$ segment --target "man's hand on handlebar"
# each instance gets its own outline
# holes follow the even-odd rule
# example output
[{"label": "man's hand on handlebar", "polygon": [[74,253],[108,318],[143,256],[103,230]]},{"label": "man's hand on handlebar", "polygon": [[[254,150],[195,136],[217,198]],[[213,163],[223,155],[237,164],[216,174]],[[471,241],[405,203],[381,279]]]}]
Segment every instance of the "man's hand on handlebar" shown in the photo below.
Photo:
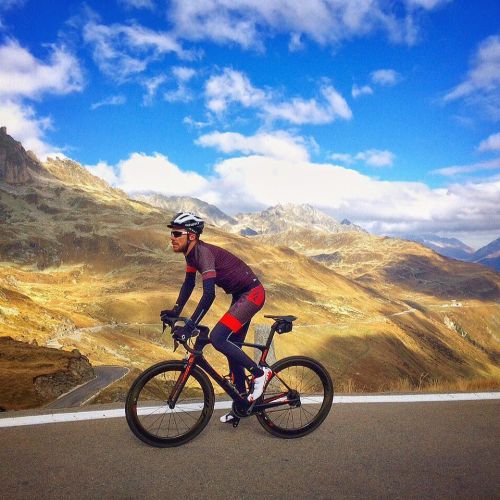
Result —
[{"label": "man's hand on handlebar", "polygon": [[174,309],[170,309],[162,310],[160,313],[160,319],[164,322],[166,322],[166,319],[169,318],[177,317],[178,315],[178,313],[175,308]]},{"label": "man's hand on handlebar", "polygon": [[172,334],[172,338],[178,341],[183,342],[187,341],[190,337],[197,335],[199,332],[196,327],[195,323],[191,320],[186,320],[185,325],[181,327],[178,326],[173,328]]}]

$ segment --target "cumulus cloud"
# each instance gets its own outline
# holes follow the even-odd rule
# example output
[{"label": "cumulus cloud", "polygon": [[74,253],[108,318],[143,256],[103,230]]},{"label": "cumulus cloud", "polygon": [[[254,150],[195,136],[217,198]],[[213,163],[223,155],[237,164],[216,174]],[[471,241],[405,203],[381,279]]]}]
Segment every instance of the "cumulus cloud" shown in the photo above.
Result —
[{"label": "cumulus cloud", "polygon": [[27,102],[40,99],[46,94],[54,94],[61,95],[83,90],[84,80],[78,60],[64,48],[53,45],[49,47],[49,54],[47,62],[34,57],[28,50],[24,48],[14,39],[8,39],[0,47],[0,124],[7,127],[8,133],[23,143],[26,148],[33,151],[43,160],[50,156],[61,154],[61,149],[47,143],[44,139],[46,132],[52,128],[52,122],[50,117],[39,116],[32,104]]},{"label": "cumulus cloud", "polygon": [[392,69],[378,69],[380,70],[373,71],[370,75],[372,82],[378,84],[382,86],[392,86],[398,83],[401,79],[401,75],[396,71]]},{"label": "cumulus cloud", "polygon": [[482,141],[481,142],[478,147],[478,151],[482,152],[493,151],[500,151],[500,133],[496,133],[491,135],[486,139]]},{"label": "cumulus cloud", "polygon": [[414,44],[418,37],[418,25],[421,10],[430,10],[445,2],[438,0],[420,0],[410,1],[396,6],[383,0],[360,1],[344,0],[316,0],[312,2],[298,2],[294,0],[269,0],[265,2],[258,2],[254,0],[243,0],[236,2],[229,2],[225,0],[213,0],[201,2],[188,2],[181,0],[176,0],[171,3],[169,18],[178,36],[192,41],[209,40],[222,44],[237,44],[244,48],[263,50],[265,38],[277,34],[285,33],[291,36],[290,49],[295,50],[303,44],[305,38],[321,45],[331,45],[336,46],[344,40],[369,35],[379,31],[384,31],[392,42]]},{"label": "cumulus cloud", "polygon": [[346,153],[335,153],[330,156],[331,159],[335,161],[339,161],[349,165],[359,161],[363,161],[366,165],[376,167],[387,167],[392,166],[396,157],[395,154],[387,150],[370,149],[365,151],[360,152],[353,155]]},{"label": "cumulus cloud", "polygon": [[113,186],[117,185],[118,178],[112,166],[111,166],[106,162],[101,161],[94,165],[84,165],[92,174],[101,178],[109,184]]},{"label": "cumulus cloud", "polygon": [[255,87],[244,73],[226,67],[221,74],[210,77],[205,86],[205,95],[208,109],[218,115],[224,113],[229,107],[231,103],[236,103],[244,107],[257,109],[267,121],[283,120],[295,124],[321,124],[330,123],[338,118],[347,120],[352,118],[352,112],[344,98],[334,87],[326,82],[320,89],[321,98],[304,99],[300,97],[295,97],[290,100],[286,100],[275,91],[268,89],[264,90]]},{"label": "cumulus cloud", "polygon": [[[210,177],[203,177],[196,173],[184,171],[161,154],[149,155],[135,153],[111,169],[105,164],[92,167],[91,171],[99,176],[99,169],[118,187],[128,192],[154,191],[169,195],[185,195],[194,196],[216,205],[228,213],[257,210],[280,203],[309,203],[339,219],[346,217],[373,232],[382,234],[409,232],[461,232],[465,234],[494,234],[500,232],[500,175],[484,180],[434,189],[421,182],[398,182],[377,180],[354,170],[326,163],[321,164],[295,158],[273,157],[263,154],[251,154],[247,156],[228,158],[216,164]],[[257,135],[245,138],[237,135],[208,134],[203,141],[229,151],[243,149],[249,152],[266,149],[265,141],[259,143]]]},{"label": "cumulus cloud", "polygon": [[32,106],[10,100],[0,99],[0,124],[7,127],[8,134],[20,141],[26,149],[34,151],[39,158],[44,160],[49,156],[55,156],[61,150],[45,142],[44,137],[45,133],[52,128],[52,123],[50,117],[38,117]]},{"label": "cumulus cloud", "polygon": [[470,105],[480,105],[492,119],[500,119],[500,35],[487,37],[479,46],[471,61],[469,70],[463,82],[459,84],[444,95],[444,102],[463,100]]},{"label": "cumulus cloud", "polygon": [[225,153],[229,153],[240,152],[246,154],[260,154],[270,157],[279,158],[291,161],[309,161],[309,155],[305,144],[305,140],[301,137],[293,136],[283,130],[270,133],[263,132],[250,136],[244,136],[238,133],[224,132],[226,133],[214,132],[202,136],[195,143],[204,147],[213,147]]},{"label": "cumulus cloud", "polygon": [[30,98],[35,99],[46,93],[59,94],[65,94],[83,90],[83,75],[79,64],[76,58],[62,47],[52,46],[48,62],[44,62],[34,57],[28,50],[24,48],[14,39],[8,39],[0,48],[0,97],[17,98]]},{"label": "cumulus cloud", "polygon": [[167,157],[158,153],[147,155],[143,153],[132,153],[127,160],[120,161],[117,165],[111,166],[106,163],[101,162],[94,166],[86,166],[92,173],[103,178],[116,187],[130,193],[137,192],[153,191],[168,195],[184,195],[197,196],[207,191],[208,182],[205,178],[194,172],[184,172],[176,165],[169,161]]},{"label": "cumulus cloud", "polygon": [[123,95],[114,95],[92,104],[90,109],[94,110],[104,106],[113,106],[122,105],[126,103],[126,97]]}]

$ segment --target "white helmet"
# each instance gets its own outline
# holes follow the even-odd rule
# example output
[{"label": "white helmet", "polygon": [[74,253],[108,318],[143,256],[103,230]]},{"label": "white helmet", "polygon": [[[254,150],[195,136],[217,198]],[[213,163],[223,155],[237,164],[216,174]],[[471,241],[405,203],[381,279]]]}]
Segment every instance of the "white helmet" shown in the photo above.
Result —
[{"label": "white helmet", "polygon": [[191,212],[178,212],[167,227],[171,228],[176,227],[182,227],[186,229],[199,235],[203,232],[204,226],[204,220],[195,214]]}]

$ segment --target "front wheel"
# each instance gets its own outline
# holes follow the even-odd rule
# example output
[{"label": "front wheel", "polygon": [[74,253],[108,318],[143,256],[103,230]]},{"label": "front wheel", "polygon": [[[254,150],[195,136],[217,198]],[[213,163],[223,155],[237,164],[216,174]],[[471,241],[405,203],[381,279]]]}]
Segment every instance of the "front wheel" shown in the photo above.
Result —
[{"label": "front wheel", "polygon": [[274,376],[265,388],[261,402],[262,404],[283,401],[283,405],[276,406],[263,411],[257,417],[261,425],[270,433],[281,438],[294,438],[301,437],[315,430],[326,418],[332,406],[334,392],[332,380],[327,370],[318,362],[310,358],[301,356],[294,356],[279,361],[271,366]]},{"label": "front wheel", "polygon": [[166,361],[153,366],[146,370],[133,382],[126,399],[125,410],[127,422],[133,433],[144,442],[154,447],[169,447],[181,445],[197,436],[207,424],[213,412],[215,401],[213,387],[208,378],[199,368],[194,367],[188,377],[180,393],[174,408],[170,408],[167,403],[174,387],[184,373],[185,365],[182,361]]}]

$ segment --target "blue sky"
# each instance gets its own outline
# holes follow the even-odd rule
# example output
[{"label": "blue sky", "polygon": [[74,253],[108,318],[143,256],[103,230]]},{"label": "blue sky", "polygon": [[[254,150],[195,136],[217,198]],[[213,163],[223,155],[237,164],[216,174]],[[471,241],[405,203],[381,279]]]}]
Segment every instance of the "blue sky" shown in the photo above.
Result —
[{"label": "blue sky", "polygon": [[339,219],[348,218],[375,233],[429,232],[458,237],[476,248],[498,237],[500,232],[500,28],[500,2],[491,0],[468,1],[462,0],[312,0],[308,2],[285,0],[200,0],[193,2],[154,0],[63,1],[59,0],[3,0],[0,6],[0,120],[9,133],[43,158],[57,154],[68,156],[127,192],[156,191],[168,195],[191,195],[212,203],[229,213],[258,210],[282,202],[309,203]]}]

